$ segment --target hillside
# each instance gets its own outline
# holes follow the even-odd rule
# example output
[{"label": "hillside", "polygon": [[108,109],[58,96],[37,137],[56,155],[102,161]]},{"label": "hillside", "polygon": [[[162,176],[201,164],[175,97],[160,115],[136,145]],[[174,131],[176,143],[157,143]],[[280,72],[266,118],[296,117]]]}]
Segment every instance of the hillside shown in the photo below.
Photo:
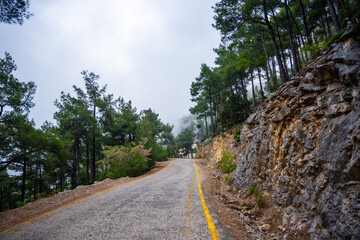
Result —
[{"label": "hillside", "polygon": [[[215,166],[221,157],[221,149],[225,148],[236,153],[237,168],[234,174],[234,185],[242,194],[237,195],[238,199],[247,198],[246,190],[251,186],[259,185],[263,195],[267,196],[264,209],[269,215],[261,214],[256,223],[243,214],[245,210],[239,210],[239,217],[244,224],[253,225],[260,224],[272,214],[280,218],[276,228],[277,236],[287,239],[360,239],[360,233],[360,43],[359,38],[352,30],[341,36],[340,43],[332,45],[328,51],[307,66],[295,77],[278,89],[275,93],[268,95],[265,102],[247,120],[242,130],[239,143],[233,140],[233,133],[229,132],[215,138],[199,148],[199,153],[207,156],[208,165]],[[259,237],[266,239],[266,231]]]}]

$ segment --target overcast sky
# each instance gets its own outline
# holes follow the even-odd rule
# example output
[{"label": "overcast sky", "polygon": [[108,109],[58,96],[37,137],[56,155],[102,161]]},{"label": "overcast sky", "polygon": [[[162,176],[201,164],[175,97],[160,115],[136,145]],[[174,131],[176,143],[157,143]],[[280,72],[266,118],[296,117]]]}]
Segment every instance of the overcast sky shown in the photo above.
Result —
[{"label": "overcast sky", "polygon": [[21,26],[0,23],[0,57],[3,58],[6,50],[12,55],[18,67],[15,75],[21,82],[33,81],[38,85],[34,101],[36,105],[31,111],[30,117],[34,119],[38,128],[46,120],[53,122],[54,104],[55,99],[59,99],[61,91],[73,93],[72,84],[85,88],[80,71],[88,70],[100,75],[100,85],[108,84],[108,93],[113,93],[115,97],[122,96],[126,101],[131,100],[138,111],[151,108],[158,113],[163,122],[175,123],[177,119],[189,114],[188,108],[192,106],[189,90],[192,82],[199,74],[201,62],[212,66],[216,55],[212,49],[219,46],[221,36],[212,26],[214,13],[211,8],[217,0],[50,0],[31,0],[29,9],[34,15]]}]

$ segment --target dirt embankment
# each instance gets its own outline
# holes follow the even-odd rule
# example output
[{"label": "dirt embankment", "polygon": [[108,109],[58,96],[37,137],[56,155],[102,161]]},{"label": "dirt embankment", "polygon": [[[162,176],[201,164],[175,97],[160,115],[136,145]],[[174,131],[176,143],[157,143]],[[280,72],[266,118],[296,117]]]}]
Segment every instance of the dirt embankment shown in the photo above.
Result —
[{"label": "dirt embankment", "polygon": [[[212,206],[221,220],[221,224],[231,230],[234,239],[246,239],[248,240],[269,239],[273,240],[284,239],[284,234],[281,229],[282,217],[285,213],[285,210],[280,208],[274,208],[274,203],[270,195],[261,191],[262,203],[261,207],[258,205],[254,194],[250,194],[245,191],[238,189],[232,182],[228,180],[232,175],[224,174],[219,170],[209,166],[207,160],[203,159],[198,159],[197,164],[199,165],[204,178],[203,185],[204,191],[210,200],[210,206]],[[304,232],[293,232],[287,232],[287,239],[310,239]]]}]

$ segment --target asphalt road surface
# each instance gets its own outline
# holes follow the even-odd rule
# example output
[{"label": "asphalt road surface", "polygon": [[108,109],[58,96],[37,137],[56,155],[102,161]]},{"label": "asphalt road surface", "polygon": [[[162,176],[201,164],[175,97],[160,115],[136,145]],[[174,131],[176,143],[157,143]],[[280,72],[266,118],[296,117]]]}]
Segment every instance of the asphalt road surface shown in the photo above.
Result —
[{"label": "asphalt road surface", "polygon": [[[102,194],[93,197],[54,212],[37,220],[21,226],[5,234],[0,235],[0,239],[105,239],[146,239],[150,240],[163,239],[231,239],[229,232],[222,227],[218,218],[213,212],[205,196],[206,203],[210,210],[210,215],[204,211],[204,204],[201,200],[198,185],[198,177],[192,159],[178,159],[171,166],[156,174],[130,183]],[[216,230],[211,228],[211,223],[215,224]]]}]

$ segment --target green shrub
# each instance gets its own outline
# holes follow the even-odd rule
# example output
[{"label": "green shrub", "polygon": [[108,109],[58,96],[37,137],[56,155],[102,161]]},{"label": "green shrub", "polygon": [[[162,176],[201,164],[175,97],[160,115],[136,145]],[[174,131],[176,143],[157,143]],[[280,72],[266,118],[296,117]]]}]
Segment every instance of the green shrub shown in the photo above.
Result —
[{"label": "green shrub", "polygon": [[196,155],[196,158],[199,159],[206,159],[207,158],[206,154],[203,155],[199,154],[201,155]]},{"label": "green shrub", "polygon": [[247,193],[250,195],[254,193],[256,188],[256,185],[250,185],[247,190]]},{"label": "green shrub", "polygon": [[339,32],[333,35],[330,40],[326,43],[326,47],[329,48],[330,48],[331,44],[335,43],[339,43],[338,42],[340,38],[349,28],[345,28],[343,29]]},{"label": "green shrub", "polygon": [[247,192],[249,195],[254,194],[255,196],[255,200],[256,204],[260,207],[262,207],[264,206],[264,202],[262,194],[262,188],[260,184],[255,184],[257,185],[250,185],[247,190]]},{"label": "green shrub", "polygon": [[236,166],[237,165],[233,164],[229,166],[231,167],[228,168],[228,173],[233,172],[236,168]]},{"label": "green shrub", "polygon": [[166,161],[168,158],[168,154],[166,150],[161,147],[158,143],[156,143],[151,146],[153,146],[151,152],[150,158],[148,162],[149,166],[152,167],[154,166],[156,162],[161,161]]},{"label": "green shrub", "polygon": [[242,124],[238,126],[235,130],[234,134],[234,138],[238,143],[240,140],[240,138],[241,132],[245,124],[246,123],[242,123]]},{"label": "green shrub", "polygon": [[236,177],[231,176],[233,177],[226,176],[224,179],[224,180],[229,182],[230,184],[234,182],[235,178]]},{"label": "green shrub", "polygon": [[48,193],[47,193],[46,197],[49,197],[55,195],[60,192],[61,192],[58,188],[58,190],[55,189],[53,190]]},{"label": "green shrub", "polygon": [[145,145],[147,140],[143,139],[137,146],[134,142],[129,146],[112,146],[107,146],[105,151],[103,151],[106,158],[101,161],[102,165],[109,166],[108,177],[114,179],[127,176],[134,177],[138,176],[146,172],[150,168],[154,165],[154,162],[147,157],[151,154],[151,149],[145,149],[144,145]]},{"label": "green shrub", "polygon": [[218,162],[217,167],[221,169],[223,173],[229,173],[235,170],[236,169],[236,165],[233,163],[235,156],[236,155],[232,152],[228,151],[225,149],[223,149],[222,152],[222,156],[220,161]]}]

